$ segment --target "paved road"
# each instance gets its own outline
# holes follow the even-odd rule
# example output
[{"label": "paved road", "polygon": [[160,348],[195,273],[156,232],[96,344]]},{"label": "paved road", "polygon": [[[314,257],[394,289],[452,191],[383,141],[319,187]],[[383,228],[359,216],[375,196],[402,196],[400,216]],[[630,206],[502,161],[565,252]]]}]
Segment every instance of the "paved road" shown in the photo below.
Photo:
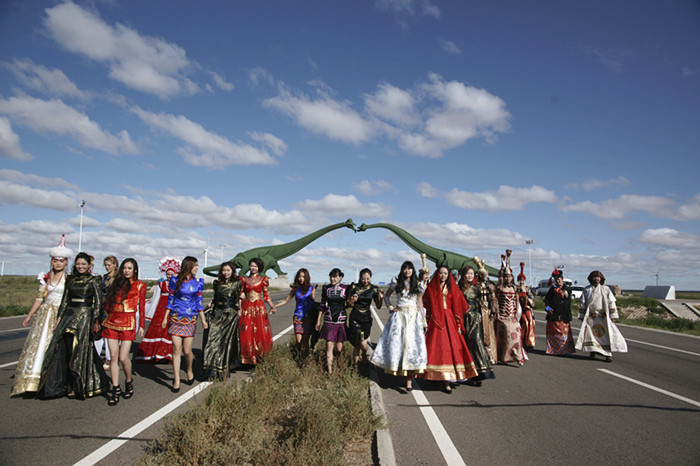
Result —
[{"label": "paved road", "polygon": [[[537,349],[529,355],[530,359],[522,368],[500,365],[495,368],[496,378],[477,388],[462,385],[451,395],[442,393],[439,386],[426,381],[421,382],[422,393],[415,390],[410,394],[395,386],[396,381],[384,376],[380,380],[398,464],[519,464],[700,464],[700,447],[697,437],[700,427],[700,338],[624,326],[620,329],[628,340],[629,353],[616,355],[613,364],[587,360],[588,353],[566,358],[544,355],[544,313],[538,313]],[[438,434],[433,434],[419,404],[423,394],[435,414]],[[383,322],[388,317],[387,310],[378,312]],[[445,455],[439,447],[436,438],[444,442]],[[619,377],[615,374],[649,385],[644,386]],[[650,386],[669,392],[654,391]]]},{"label": "paved road", "polygon": [[[691,337],[624,326],[621,330],[628,340],[630,353],[616,356],[612,364],[588,360],[585,355],[568,358],[549,357],[536,350],[523,368],[496,366],[497,378],[478,389],[460,385],[451,396],[440,392],[438,387],[426,381],[410,394],[395,386],[395,381],[388,377],[380,377],[398,464],[522,464],[583,463],[612,464],[699,464],[700,456],[697,434],[700,429],[700,339]],[[21,328],[21,318],[0,319],[0,390],[8,395],[0,397],[0,412],[4,413],[0,431],[0,463],[5,464],[75,464],[172,402],[184,399],[207,384],[198,382],[175,395],[169,391],[172,373],[169,365],[136,365],[135,395],[131,400],[122,400],[116,408],[107,407],[105,398],[99,397],[82,401],[64,399],[46,400],[8,398],[16,361],[27,332]],[[131,464],[141,457],[144,445],[157,436],[165,421],[159,420],[102,460],[100,464]],[[291,323],[292,306],[287,304],[271,321],[274,335],[283,332]],[[605,372],[601,368],[669,392],[662,393]],[[538,347],[544,346],[544,321],[537,328]],[[381,333],[376,323],[371,337],[375,342]],[[389,313],[383,308],[378,314],[384,323]],[[194,347],[199,348],[201,337],[198,333]],[[243,378],[248,374],[239,371],[233,376]],[[183,410],[185,404],[171,412]],[[201,361],[200,350],[195,355]]]},{"label": "paved road", "polygon": [[[128,400],[122,399],[116,407],[108,407],[105,397],[96,397],[82,401],[63,398],[51,400],[26,399],[9,397],[17,360],[27,333],[21,326],[22,317],[0,319],[0,394],[0,411],[2,415],[0,426],[0,463],[4,465],[49,464],[73,464],[81,460],[175,400],[185,399],[207,383],[197,382],[191,387],[183,384],[180,393],[174,395],[169,389],[172,379],[172,369],[170,365],[135,365],[135,396]],[[160,420],[102,460],[99,464],[134,464],[143,454],[143,449],[149,441],[157,437],[165,421]],[[288,305],[270,320],[274,336],[291,326],[292,307]],[[201,370],[201,325],[195,339],[195,371]],[[285,293],[272,293],[273,300],[280,300]],[[187,406],[188,401],[172,412],[177,414]],[[235,372],[235,377],[243,378],[247,376],[247,372]],[[201,374],[196,374],[197,379],[202,380]],[[201,393],[193,398],[201,398]]]}]

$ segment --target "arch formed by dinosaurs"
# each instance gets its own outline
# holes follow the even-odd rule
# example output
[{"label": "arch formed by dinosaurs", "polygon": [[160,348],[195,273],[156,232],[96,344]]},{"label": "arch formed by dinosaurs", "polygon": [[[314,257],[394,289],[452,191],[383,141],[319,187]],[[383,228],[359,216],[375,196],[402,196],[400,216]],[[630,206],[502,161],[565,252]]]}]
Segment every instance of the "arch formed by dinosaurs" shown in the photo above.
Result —
[{"label": "arch formed by dinosaurs", "polygon": [[[248,273],[250,260],[257,257],[264,261],[264,269],[258,272],[262,275],[272,268],[278,275],[285,275],[279,265],[279,261],[296,253],[320,237],[330,232],[344,227],[349,228],[356,232],[361,232],[374,228],[384,228],[392,232],[407,245],[419,254],[424,254],[434,264],[447,264],[449,268],[459,270],[465,265],[469,265],[478,271],[478,267],[473,258],[449,251],[433,247],[419,240],[404,230],[394,225],[386,223],[363,224],[358,229],[351,217],[344,222],[327,226],[294,241],[277,245],[272,245],[257,247],[239,253],[230,260],[240,269],[239,275],[244,275]],[[203,272],[210,276],[217,276],[219,265],[206,267]],[[490,275],[498,275],[498,270],[492,267],[486,266]]]}]

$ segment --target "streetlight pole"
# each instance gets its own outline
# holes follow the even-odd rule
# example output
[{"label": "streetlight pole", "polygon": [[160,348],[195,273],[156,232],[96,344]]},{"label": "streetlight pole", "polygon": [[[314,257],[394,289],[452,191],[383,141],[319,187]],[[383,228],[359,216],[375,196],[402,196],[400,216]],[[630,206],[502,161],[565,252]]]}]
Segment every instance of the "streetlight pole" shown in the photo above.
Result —
[{"label": "streetlight pole", "polygon": [[528,247],[528,257],[529,269],[530,285],[528,286],[532,287],[532,268],[531,251],[530,246],[535,243],[533,239],[528,239],[527,238],[526,243]]},{"label": "streetlight pole", "polygon": [[78,252],[82,252],[82,237],[83,221],[83,217],[84,207],[86,203],[86,200],[82,200],[80,204],[81,213],[80,214],[80,218],[79,237],[79,241]]}]

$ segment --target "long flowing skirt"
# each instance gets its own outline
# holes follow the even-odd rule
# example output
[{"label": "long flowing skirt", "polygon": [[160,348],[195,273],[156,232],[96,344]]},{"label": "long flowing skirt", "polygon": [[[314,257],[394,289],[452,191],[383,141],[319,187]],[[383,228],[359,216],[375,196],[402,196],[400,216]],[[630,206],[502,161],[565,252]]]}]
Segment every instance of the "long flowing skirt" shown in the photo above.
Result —
[{"label": "long flowing skirt", "polygon": [[239,323],[239,334],[241,361],[244,364],[256,365],[269,352],[273,345],[271,329],[264,304],[262,300],[251,301],[245,298],[241,303],[242,313]]},{"label": "long flowing skirt", "polygon": [[464,338],[459,332],[457,324],[449,312],[439,323],[434,312],[428,327],[428,331],[426,335],[426,345],[428,353],[428,363],[425,372],[420,376],[426,379],[438,381],[457,381],[477,377],[478,373]]},{"label": "long flowing skirt", "polygon": [[154,363],[165,362],[170,363],[172,360],[172,340],[168,331],[168,324],[164,329],[161,325],[166,313],[167,301],[167,296],[160,299],[154,314],[148,326],[143,339],[140,343],[134,357],[135,362],[142,363]]},{"label": "long flowing skirt", "polygon": [[487,310],[482,310],[482,325],[484,337],[484,345],[488,355],[489,359],[492,364],[496,363],[497,359],[497,345],[494,321]]},{"label": "long flowing skirt", "polygon": [[496,323],[496,327],[498,354],[498,362],[502,363],[517,362],[523,364],[524,360],[521,342],[521,329],[517,318],[515,314],[499,314]]},{"label": "long flowing skirt", "polygon": [[209,327],[204,331],[205,335],[204,340],[204,368],[205,372],[212,371],[219,377],[226,376],[230,370],[234,368],[237,359],[239,359],[239,317],[237,311],[231,307],[224,309],[215,309],[208,321]]},{"label": "long flowing skirt", "polygon": [[54,333],[43,364],[39,393],[41,398],[52,398],[66,395],[71,391],[75,392],[76,397],[83,398],[97,395],[108,389],[110,381],[102,366],[102,362],[93,344],[91,328],[91,309],[84,307],[68,307]]},{"label": "long flowing skirt", "polygon": [[383,331],[378,341],[371,358],[372,363],[386,372],[393,375],[408,376],[422,373],[427,365],[427,351],[421,316],[416,308],[412,309],[406,308],[395,312],[391,312]]},{"label": "long flowing skirt", "polygon": [[465,316],[465,328],[467,345],[472,357],[480,378],[484,379],[495,378],[488,353],[484,345],[484,341],[482,319],[482,315],[480,311],[475,309],[471,309]]},{"label": "long flowing skirt", "polygon": [[547,342],[546,349],[546,354],[558,355],[575,353],[574,342],[571,329],[569,322],[553,321],[547,321],[546,328],[546,338]]},{"label": "long flowing skirt", "polygon": [[575,348],[578,350],[598,353],[611,358],[613,352],[627,352],[627,345],[625,340],[621,333],[615,324],[604,313],[602,316],[598,315],[593,319],[587,312],[582,324],[581,329],[576,341]]},{"label": "long flowing skirt", "polygon": [[522,344],[526,350],[527,349],[533,348],[536,346],[535,333],[535,323],[533,315],[531,310],[522,311],[522,315],[520,321]]},{"label": "long flowing skirt", "polygon": [[56,306],[45,302],[39,308],[35,314],[33,323],[25,341],[17,366],[11,396],[15,396],[28,392],[34,392],[38,391],[40,380],[42,367],[46,352],[51,340],[56,319]]}]

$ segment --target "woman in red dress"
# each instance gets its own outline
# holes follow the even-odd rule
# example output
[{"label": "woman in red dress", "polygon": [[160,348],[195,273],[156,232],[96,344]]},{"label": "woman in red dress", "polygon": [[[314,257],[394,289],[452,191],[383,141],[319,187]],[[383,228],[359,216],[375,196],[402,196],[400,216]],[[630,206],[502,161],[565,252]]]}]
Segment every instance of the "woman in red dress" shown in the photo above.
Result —
[{"label": "woman in red dress", "polygon": [[525,262],[520,262],[521,271],[517,278],[518,282],[518,296],[522,313],[520,320],[522,342],[524,350],[532,350],[535,346],[535,322],[533,313],[534,305],[534,298],[529,288],[526,284],[526,277],[524,273]]},{"label": "woman in red dress", "polygon": [[264,269],[264,262],[258,258],[252,258],[249,265],[250,274],[242,279],[243,283],[243,298],[241,304],[241,317],[239,323],[239,333],[241,364],[257,365],[271,349],[273,344],[270,325],[267,315],[265,303],[270,305],[271,313],[276,313],[276,309],[268,293],[269,280],[266,276],[260,277],[258,273]]},{"label": "woman in red dress", "polygon": [[428,325],[426,337],[427,355],[427,364],[426,371],[420,376],[426,379],[445,382],[444,391],[451,394],[452,390],[450,382],[476,377],[478,374],[463,335],[463,319],[469,308],[465,299],[446,265],[439,265],[437,270],[427,287],[423,300]]},{"label": "woman in red dress", "polygon": [[[146,285],[138,279],[138,264],[134,259],[128,258],[123,261],[115,278],[106,295],[105,302],[106,318],[102,324],[102,337],[106,338],[112,357],[110,367],[110,372],[112,383],[112,389],[108,402],[109,407],[118,403],[121,392],[119,384],[119,364],[120,362],[125,374],[125,390],[123,396],[127,399],[132,397],[134,393],[132,367],[130,359],[130,350],[137,333],[139,338],[144,337]],[[136,320],[137,311],[139,318],[138,324]]]},{"label": "woman in red dress", "polygon": [[[161,362],[170,363],[172,360],[172,340],[166,328],[159,325],[165,317],[169,293],[169,289],[168,285],[172,277],[178,275],[180,271],[180,263],[177,259],[170,257],[164,257],[159,264],[159,270],[167,275],[165,280],[160,279],[155,288],[146,312],[146,317],[151,320],[143,339],[139,345],[137,352],[134,358],[135,361],[141,363],[157,363]],[[152,314],[150,310],[155,308]]]}]

